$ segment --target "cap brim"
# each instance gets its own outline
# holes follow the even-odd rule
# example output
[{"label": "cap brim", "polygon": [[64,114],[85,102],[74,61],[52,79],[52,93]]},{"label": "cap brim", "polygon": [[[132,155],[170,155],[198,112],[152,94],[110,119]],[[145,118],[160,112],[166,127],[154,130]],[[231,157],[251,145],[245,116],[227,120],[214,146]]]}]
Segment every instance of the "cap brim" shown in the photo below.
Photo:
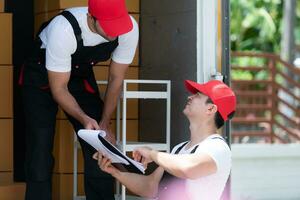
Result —
[{"label": "cap brim", "polygon": [[98,20],[101,27],[107,35],[112,37],[116,37],[123,34],[130,32],[132,30],[133,26],[132,20],[128,14],[126,14],[121,17],[117,19],[109,20]]},{"label": "cap brim", "polygon": [[206,95],[208,95],[206,89],[204,85],[188,80],[185,80],[185,86],[187,90],[193,94],[198,93],[196,92],[200,92]]}]

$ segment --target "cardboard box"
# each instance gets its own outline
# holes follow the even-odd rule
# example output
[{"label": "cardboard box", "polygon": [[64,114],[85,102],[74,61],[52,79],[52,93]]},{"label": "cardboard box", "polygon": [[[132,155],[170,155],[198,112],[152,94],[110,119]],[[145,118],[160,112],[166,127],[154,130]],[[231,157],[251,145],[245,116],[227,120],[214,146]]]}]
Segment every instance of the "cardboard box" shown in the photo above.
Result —
[{"label": "cardboard box", "polygon": [[[35,12],[36,13],[46,12],[61,9],[65,9],[70,7],[74,7],[87,6],[88,4],[88,0],[44,0],[35,0],[34,4]],[[126,0],[126,4],[128,12],[136,13],[140,12],[140,5],[139,0]]]},{"label": "cardboard box", "polygon": [[[127,110],[127,118],[130,119],[138,119],[138,99],[130,99],[129,101],[128,99]],[[100,66],[98,65],[94,67],[94,71],[96,80],[107,80],[109,67],[107,66]],[[125,79],[138,79],[138,68],[136,67],[129,67],[129,68],[126,74]],[[99,85],[99,89],[102,99],[103,99],[106,89],[106,85]],[[138,89],[138,85],[136,84],[130,84],[128,89],[132,90],[136,90]],[[113,115],[112,119],[116,119],[116,110],[113,114]],[[121,104],[121,112],[122,110],[122,102]]]},{"label": "cardboard box", "polygon": [[5,0],[0,0],[0,12],[4,12],[5,10],[5,4],[4,6],[5,1],[4,3]]},{"label": "cardboard box", "polygon": [[9,185],[0,185],[0,200],[23,200],[25,197],[25,190],[26,186],[25,183],[13,183]]},{"label": "cardboard box", "polygon": [[56,117],[56,119],[67,119],[67,117],[62,109],[59,107],[58,110]]},{"label": "cardboard box", "polygon": [[[98,65],[93,68],[95,76],[95,79],[98,81],[107,81],[108,79],[108,75],[109,67],[107,66],[102,66]],[[139,79],[139,71],[137,67],[134,67],[130,66],[127,71],[125,77],[125,79]],[[138,90],[138,85],[136,84],[129,84],[128,90]],[[101,88],[106,88],[106,84],[100,84]],[[106,91],[102,89],[99,91],[104,92]]]},{"label": "cardboard box", "polygon": [[[52,185],[52,199],[55,200],[69,200],[73,199],[73,174],[53,174]],[[82,196],[86,195],[84,193],[83,174],[78,174],[77,187],[78,195]]]},{"label": "cardboard box", "polygon": [[5,172],[11,172],[13,169],[13,120],[11,119],[0,119],[0,125],[1,129],[0,134],[0,158],[0,171]]},{"label": "cardboard box", "polygon": [[0,94],[1,98],[0,105],[0,118],[12,118],[13,116],[13,67],[11,66],[0,66]]},{"label": "cardboard box", "polygon": [[126,0],[126,6],[129,13],[140,13],[140,0]]},{"label": "cardboard box", "polygon": [[0,186],[3,185],[5,185],[13,183],[13,173],[11,172],[0,172]]},{"label": "cardboard box", "polygon": [[[104,81],[108,80],[108,75],[109,67],[107,66],[96,65],[93,69],[94,71],[95,77],[97,81]],[[139,77],[138,67],[134,67],[130,66],[127,71],[125,77],[125,79],[138,79]]]},{"label": "cardboard box", "polygon": [[0,13],[0,25],[1,29],[0,34],[0,45],[1,43],[0,50],[0,65],[12,65],[12,14],[8,13]]},{"label": "cardboard box", "polygon": [[[73,128],[71,124],[68,120],[57,120],[56,123],[56,130],[54,144],[54,150],[53,152],[55,160],[54,172],[59,173],[72,173],[73,171],[73,156],[74,150],[73,152],[74,140],[74,132]],[[79,148],[78,153],[78,172],[83,172],[83,158],[81,150]]]},{"label": "cardboard box", "polygon": [[[138,120],[127,120],[127,125],[126,123],[127,128],[126,129],[127,137],[127,141],[133,142],[137,142],[138,140]],[[116,120],[112,120],[112,126],[111,124],[112,130],[112,132],[116,133]],[[122,138],[122,121],[120,124],[121,140]]]},{"label": "cardboard box", "polygon": [[36,34],[40,28],[41,25],[45,22],[49,20],[55,16],[62,11],[60,10],[56,10],[52,11],[46,12],[36,14],[35,16],[34,25],[34,30],[35,36]]},{"label": "cardboard box", "polygon": [[71,7],[74,7],[87,6],[87,4],[88,0],[35,0],[34,3],[34,9],[35,13],[39,13],[46,12],[63,9]]}]

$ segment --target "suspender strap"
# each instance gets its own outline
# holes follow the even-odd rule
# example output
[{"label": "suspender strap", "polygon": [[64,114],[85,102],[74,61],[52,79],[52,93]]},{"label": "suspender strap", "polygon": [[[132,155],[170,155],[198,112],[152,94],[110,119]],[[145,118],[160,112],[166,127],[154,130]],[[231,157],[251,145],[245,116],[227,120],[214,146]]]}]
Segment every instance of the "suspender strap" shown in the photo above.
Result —
[{"label": "suspender strap", "polygon": [[[178,154],[181,150],[188,142],[189,141],[185,142],[179,147],[177,149],[174,154]],[[221,137],[215,136],[217,137],[213,137],[210,139],[220,139],[226,142],[224,138],[220,136]],[[198,146],[197,144],[190,153],[195,153],[196,149],[197,151]]]},{"label": "suspender strap", "polygon": [[213,137],[210,139],[220,139],[224,141],[225,142],[226,142],[224,138],[220,136],[215,136],[217,137]]},{"label": "suspender strap", "polygon": [[[181,150],[188,142],[189,141],[185,142],[181,145],[181,146],[177,148],[174,154],[178,154]],[[197,144],[190,153],[195,153],[196,149],[197,151],[198,146]]]},{"label": "suspender strap", "polygon": [[191,153],[195,153],[196,149],[197,151],[198,146],[197,144],[191,152],[189,153],[193,154]]},{"label": "suspender strap", "polygon": [[83,46],[83,40],[81,34],[82,33],[79,25],[77,20],[76,19],[70,12],[65,10],[60,14],[63,16],[68,20],[72,27],[74,32],[77,43],[77,49],[78,49]]},{"label": "suspender strap", "polygon": [[178,154],[183,147],[188,143],[188,142],[189,141],[185,142],[179,147],[177,149],[174,154]]}]

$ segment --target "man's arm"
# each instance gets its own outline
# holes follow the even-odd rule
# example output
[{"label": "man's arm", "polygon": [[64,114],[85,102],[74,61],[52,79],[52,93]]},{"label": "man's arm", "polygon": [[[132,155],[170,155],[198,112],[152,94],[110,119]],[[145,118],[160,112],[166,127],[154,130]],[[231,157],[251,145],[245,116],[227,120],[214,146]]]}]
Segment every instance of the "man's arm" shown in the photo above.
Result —
[{"label": "man's arm", "polygon": [[112,60],[110,64],[109,70],[108,85],[106,91],[106,93],[104,99],[104,107],[102,117],[100,124],[100,128],[107,130],[109,129],[109,125],[112,114],[114,111],[116,107],[118,99],[120,95],[122,88],[123,81],[125,77],[129,64],[121,64],[117,63]]},{"label": "man's arm", "polygon": [[202,153],[186,154],[175,154],[175,155],[162,152],[157,152],[159,151],[152,150],[151,152],[151,156],[152,160],[162,167],[167,171],[175,176],[187,179],[196,179],[200,177],[211,175],[217,171],[217,167],[215,161],[207,154]]},{"label": "man's arm", "polygon": [[135,150],[134,153],[135,160],[139,159],[142,157],[148,162],[153,161],[166,170],[166,171],[175,176],[186,179],[196,179],[200,177],[207,176],[216,172],[217,170],[217,166],[215,162],[212,157],[207,154],[203,153],[185,154],[170,154],[150,149],[150,148],[143,147]]},{"label": "man's arm", "polygon": [[123,172],[120,171],[113,166],[111,165],[111,161],[107,158],[100,153],[102,152],[98,152],[93,155],[94,159],[98,161],[98,164],[101,169],[105,172],[110,174],[123,184],[125,187],[134,193],[141,196],[151,198],[155,197],[158,192],[158,186],[163,174],[164,170],[163,168],[159,167],[151,174],[147,176],[133,173]]},{"label": "man's arm", "polygon": [[113,177],[114,177],[119,181],[128,189],[134,193],[142,197],[153,198],[157,196],[159,183],[162,177],[164,170],[162,167],[158,167],[153,173],[147,176],[133,173],[121,172],[114,174]]},{"label": "man's arm", "polygon": [[67,85],[70,78],[70,72],[57,72],[49,71],[48,69],[48,74],[49,84],[53,97],[55,100],[62,108],[65,111],[80,122],[86,129],[99,129],[99,126],[97,122],[84,113],[84,112],[80,107],[73,96],[69,93]]}]

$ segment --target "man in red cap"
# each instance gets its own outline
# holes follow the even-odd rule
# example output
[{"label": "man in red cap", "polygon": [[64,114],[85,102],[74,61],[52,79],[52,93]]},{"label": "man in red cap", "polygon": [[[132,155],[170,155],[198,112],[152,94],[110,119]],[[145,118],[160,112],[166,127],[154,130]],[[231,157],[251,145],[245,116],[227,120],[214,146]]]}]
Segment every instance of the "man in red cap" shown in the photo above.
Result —
[{"label": "man in red cap", "polygon": [[112,166],[110,161],[101,152],[95,153],[93,157],[98,160],[99,167],[104,171],[109,173],[127,187],[131,191],[141,196],[150,197],[156,197],[160,200],[219,200],[230,173],[231,165],[231,151],[222,136],[217,133],[217,130],[223,126],[224,122],[232,117],[235,111],[236,105],[236,98],[234,92],[226,85],[222,82],[215,80],[210,81],[204,84],[200,84],[187,80],[185,83],[186,87],[192,94],[188,100],[183,112],[188,119],[190,124],[190,140],[179,144],[175,146],[170,154],[158,151],[145,147],[136,149],[133,154],[135,160],[142,160],[145,165],[150,162],[154,161],[159,167],[151,174],[147,176],[124,172],[121,172]]},{"label": "man in red cap", "polygon": [[[76,132],[81,128],[90,129],[104,129],[108,133],[106,138],[114,143],[114,137],[110,131],[110,120],[120,94],[121,88],[126,71],[134,56],[138,40],[138,26],[135,20],[128,14],[124,0],[88,0],[88,7],[81,7],[66,9],[51,20],[42,25],[37,35],[32,54],[21,71],[19,82],[23,87],[23,94],[27,140],[26,147],[26,200],[51,200],[51,180],[54,161],[52,154],[57,110],[58,105],[63,109]],[[110,175],[99,170],[97,163],[91,158],[95,151],[90,145],[79,139],[84,155],[84,181],[86,200],[105,200],[114,199],[113,187],[114,183],[113,179]],[[92,66],[99,62],[111,59],[109,69],[107,90],[103,102],[100,97]]]}]

